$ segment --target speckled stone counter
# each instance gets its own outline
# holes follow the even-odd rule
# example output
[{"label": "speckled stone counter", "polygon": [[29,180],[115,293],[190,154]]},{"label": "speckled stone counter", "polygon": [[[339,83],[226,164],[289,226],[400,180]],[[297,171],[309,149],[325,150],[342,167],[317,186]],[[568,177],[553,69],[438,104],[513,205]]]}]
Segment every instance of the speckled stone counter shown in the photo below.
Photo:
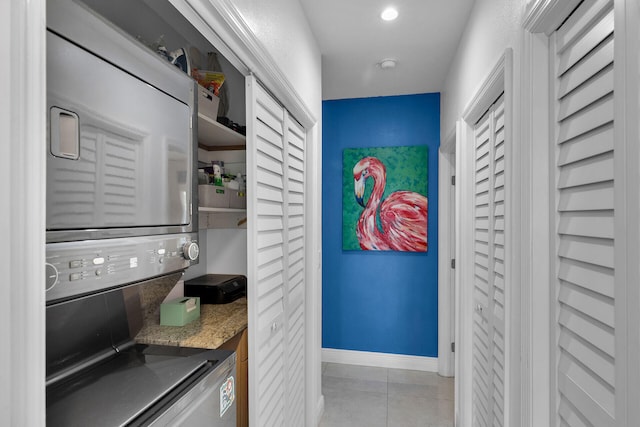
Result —
[{"label": "speckled stone counter", "polygon": [[160,318],[159,307],[161,302],[174,285],[168,284],[141,289],[141,299],[144,319],[142,328],[135,338],[136,342],[144,344],[153,344],[214,349],[217,348],[247,327],[248,323],[247,316],[247,301],[245,297],[227,304],[201,304],[201,311],[200,318],[182,327],[164,326],[160,325]]}]

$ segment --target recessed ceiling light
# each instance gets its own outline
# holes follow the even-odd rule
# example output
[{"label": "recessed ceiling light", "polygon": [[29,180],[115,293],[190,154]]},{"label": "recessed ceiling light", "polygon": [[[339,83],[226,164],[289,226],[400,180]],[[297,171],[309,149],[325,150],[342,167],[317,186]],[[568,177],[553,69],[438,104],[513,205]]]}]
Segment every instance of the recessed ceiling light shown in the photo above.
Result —
[{"label": "recessed ceiling light", "polygon": [[383,20],[387,21],[391,21],[397,18],[398,16],[398,12],[395,8],[391,7],[387,7],[380,15]]},{"label": "recessed ceiling light", "polygon": [[397,61],[393,59],[384,59],[378,64],[381,69],[391,69],[396,67]]}]

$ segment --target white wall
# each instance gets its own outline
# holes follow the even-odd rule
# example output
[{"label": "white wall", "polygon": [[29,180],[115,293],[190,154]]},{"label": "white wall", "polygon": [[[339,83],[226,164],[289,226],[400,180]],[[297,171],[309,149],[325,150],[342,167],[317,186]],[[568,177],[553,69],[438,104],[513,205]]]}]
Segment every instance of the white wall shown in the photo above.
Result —
[{"label": "white wall", "polygon": [[247,229],[211,229],[207,231],[207,274],[236,274],[247,275],[247,264],[246,260],[247,248]]},{"label": "white wall", "polygon": [[267,1],[245,0],[230,0],[242,15],[253,32],[276,62],[299,95],[318,120],[320,119],[322,98],[321,89],[321,58],[319,49],[307,21],[302,8],[298,0],[275,0]]},{"label": "white wall", "polygon": [[455,122],[460,118],[465,107],[489,73],[508,47],[514,48],[514,63],[518,63],[519,53],[520,22],[527,2],[523,0],[476,0],[453,61],[452,61],[441,97],[441,138],[447,137],[455,128]]}]

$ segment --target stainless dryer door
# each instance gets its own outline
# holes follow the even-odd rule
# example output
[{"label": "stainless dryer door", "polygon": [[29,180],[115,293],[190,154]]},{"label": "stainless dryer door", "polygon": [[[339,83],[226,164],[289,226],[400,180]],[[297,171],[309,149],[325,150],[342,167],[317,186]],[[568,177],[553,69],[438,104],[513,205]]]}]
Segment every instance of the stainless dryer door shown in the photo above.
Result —
[{"label": "stainless dryer door", "polygon": [[[49,148],[47,156],[47,204],[46,223],[47,231],[98,230],[179,226],[189,225],[191,219],[192,149],[191,107],[146,82],[52,32],[47,31],[47,103],[49,111]],[[159,61],[159,66],[167,66]]]}]

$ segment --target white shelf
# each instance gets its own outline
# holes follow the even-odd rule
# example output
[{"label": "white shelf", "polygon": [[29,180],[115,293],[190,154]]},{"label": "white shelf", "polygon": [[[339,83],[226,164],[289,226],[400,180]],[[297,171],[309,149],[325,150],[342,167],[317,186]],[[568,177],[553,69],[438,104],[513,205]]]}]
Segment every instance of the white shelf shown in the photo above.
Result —
[{"label": "white shelf", "polygon": [[217,150],[240,149],[245,149],[246,143],[246,137],[243,135],[225,126],[210,118],[198,113],[198,140],[200,147],[206,150]]},{"label": "white shelf", "polygon": [[199,229],[246,229],[247,216],[246,209],[224,208],[199,207]]},{"label": "white shelf", "polygon": [[198,208],[199,212],[214,213],[242,213],[246,212],[246,209],[226,208],[204,207],[200,207]]}]

